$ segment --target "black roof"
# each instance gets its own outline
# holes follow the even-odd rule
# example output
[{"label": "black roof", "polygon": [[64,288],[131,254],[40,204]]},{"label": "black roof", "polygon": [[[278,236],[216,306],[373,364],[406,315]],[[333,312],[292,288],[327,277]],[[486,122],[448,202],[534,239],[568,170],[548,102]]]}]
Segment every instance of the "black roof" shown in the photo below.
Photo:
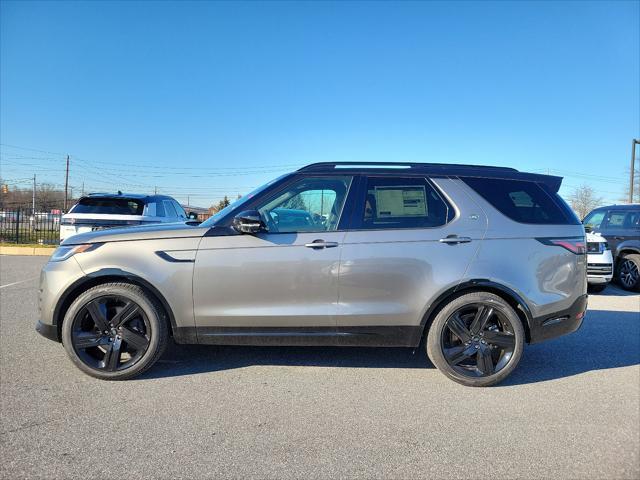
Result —
[{"label": "black roof", "polygon": [[478,177],[532,181],[546,184],[554,191],[558,191],[562,181],[562,177],[524,172],[508,167],[470,165],[462,164],[427,163],[401,163],[393,162],[389,163],[373,162],[322,162],[308,165],[298,170],[300,172],[327,173],[331,172],[356,173],[380,173],[402,175],[424,174],[434,176],[445,176]]},{"label": "black roof", "polygon": [[594,209],[592,211],[601,210],[613,209],[620,210],[635,210],[640,208],[640,204],[638,203],[634,203],[630,204],[617,204],[606,206],[598,207]]}]

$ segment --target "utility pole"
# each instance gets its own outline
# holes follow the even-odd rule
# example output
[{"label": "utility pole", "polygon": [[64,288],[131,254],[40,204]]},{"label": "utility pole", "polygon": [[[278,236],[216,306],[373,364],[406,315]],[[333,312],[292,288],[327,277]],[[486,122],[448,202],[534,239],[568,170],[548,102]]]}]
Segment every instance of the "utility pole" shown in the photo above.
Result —
[{"label": "utility pole", "polygon": [[35,216],[36,210],[35,205],[36,185],[36,176],[34,173],[33,180],[33,185],[32,204],[32,212],[35,220]]},{"label": "utility pole", "polygon": [[84,196],[84,182],[83,180],[82,185],[81,196]]},{"label": "utility pole", "polygon": [[65,185],[65,189],[63,207],[64,213],[66,213],[67,209],[67,200],[68,186],[69,166],[69,155],[67,155],[66,158],[66,166]]},{"label": "utility pole", "polygon": [[635,163],[636,145],[640,145],[640,139],[632,139],[632,150],[630,170],[630,177],[629,200],[629,204],[633,203],[634,185]]},{"label": "utility pole", "polygon": [[154,189],[154,194],[157,194],[157,186],[155,186]]}]

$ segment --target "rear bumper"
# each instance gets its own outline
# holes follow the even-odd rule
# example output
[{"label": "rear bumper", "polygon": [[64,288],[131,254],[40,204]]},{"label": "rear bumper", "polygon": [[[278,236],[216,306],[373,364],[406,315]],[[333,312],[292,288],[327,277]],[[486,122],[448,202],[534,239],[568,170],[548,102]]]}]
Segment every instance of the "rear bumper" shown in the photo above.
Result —
[{"label": "rear bumper", "polygon": [[41,320],[38,320],[36,324],[36,331],[46,338],[60,343],[60,338],[59,340],[57,325],[51,325],[43,323]]},{"label": "rear bumper", "polygon": [[535,318],[532,320],[530,329],[531,339],[530,343],[537,343],[571,333],[579,329],[582,324],[587,307],[587,301],[588,297],[586,294],[581,296],[567,309],[553,314]]}]

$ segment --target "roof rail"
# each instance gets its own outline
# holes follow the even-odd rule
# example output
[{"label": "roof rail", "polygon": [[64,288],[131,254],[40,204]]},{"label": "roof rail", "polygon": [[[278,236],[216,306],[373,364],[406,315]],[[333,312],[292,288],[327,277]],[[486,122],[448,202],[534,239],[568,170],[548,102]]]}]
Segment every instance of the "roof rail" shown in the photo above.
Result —
[{"label": "roof rail", "polygon": [[418,171],[422,170],[455,169],[482,169],[502,171],[517,172],[517,170],[509,167],[485,166],[462,164],[431,163],[397,162],[318,162],[302,167],[297,171],[323,171],[334,170],[343,168],[352,169],[404,169]]}]

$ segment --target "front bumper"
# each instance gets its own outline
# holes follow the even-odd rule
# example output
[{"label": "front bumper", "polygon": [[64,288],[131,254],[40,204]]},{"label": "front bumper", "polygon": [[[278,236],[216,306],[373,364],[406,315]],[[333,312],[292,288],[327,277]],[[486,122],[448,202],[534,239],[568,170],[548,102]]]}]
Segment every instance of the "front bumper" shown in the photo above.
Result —
[{"label": "front bumper", "polygon": [[530,335],[531,339],[530,343],[536,343],[554,338],[571,333],[579,329],[582,324],[587,307],[588,296],[585,294],[579,297],[568,309],[549,315],[542,317],[538,317],[533,319],[530,326]]}]

